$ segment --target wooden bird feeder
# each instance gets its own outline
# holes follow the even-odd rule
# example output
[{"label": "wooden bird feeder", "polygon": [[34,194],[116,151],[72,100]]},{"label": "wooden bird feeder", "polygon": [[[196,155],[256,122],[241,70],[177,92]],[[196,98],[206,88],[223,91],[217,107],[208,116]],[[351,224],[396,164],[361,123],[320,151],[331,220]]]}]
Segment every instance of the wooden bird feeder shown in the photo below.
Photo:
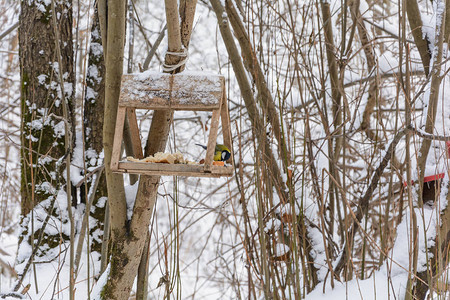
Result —
[{"label": "wooden bird feeder", "polygon": [[[112,172],[151,175],[158,175],[204,177],[212,177],[231,176],[233,172],[233,152],[228,162],[232,166],[213,166],[213,157],[215,149],[219,123],[221,118],[223,132],[224,144],[231,150],[231,134],[227,101],[225,91],[224,77],[217,75],[169,74],[145,72],[146,73],[123,75],[122,79],[111,162],[111,168]],[[204,164],[172,164],[141,162],[134,162],[121,159],[121,147],[123,139],[124,120],[127,115],[135,158],[143,159],[143,152],[136,115],[136,109],[157,110],[211,111],[212,115],[205,160]]]}]

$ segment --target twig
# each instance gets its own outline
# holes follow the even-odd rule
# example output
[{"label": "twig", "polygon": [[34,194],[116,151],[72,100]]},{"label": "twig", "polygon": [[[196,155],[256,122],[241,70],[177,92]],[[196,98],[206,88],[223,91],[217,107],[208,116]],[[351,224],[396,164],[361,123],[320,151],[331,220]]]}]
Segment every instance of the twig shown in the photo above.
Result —
[{"label": "twig", "polygon": [[69,274],[70,277],[69,282],[70,289],[69,298],[70,300],[74,299],[74,294],[75,290],[74,283],[74,251],[75,229],[74,220],[72,212],[71,189],[71,177],[70,168],[72,148],[72,127],[69,121],[69,115],[70,111],[67,97],[65,92],[62,65],[62,57],[60,45],[60,33],[58,29],[58,24],[56,14],[56,7],[55,0],[51,0],[52,20],[55,36],[55,44],[57,59],[60,68],[58,72],[59,78],[59,84],[61,92],[62,107],[63,109],[63,115],[67,122],[65,122],[65,149],[66,153],[65,157],[66,163],[66,192],[69,224],[70,226],[70,252],[69,261],[70,259]]},{"label": "twig", "polygon": [[[349,87],[367,82],[378,78],[377,77],[379,75],[380,79],[384,79],[393,77],[397,77],[401,76],[401,72],[388,72],[380,74],[371,76],[364,77],[353,81],[348,82],[344,84],[344,87]],[[411,70],[410,75],[416,76],[425,75],[425,74],[424,70],[418,70],[412,71]]]},{"label": "twig", "polygon": [[[77,274],[83,246],[84,240],[86,233],[87,229],[87,225],[89,218],[90,213],[90,209],[94,200],[98,185],[100,181],[101,176],[105,166],[101,166],[96,170],[98,170],[97,177],[95,177],[94,182],[90,189],[89,198],[86,204],[84,216],[81,228],[76,251],[75,256],[75,261],[74,266],[75,274]],[[87,178],[87,176],[84,177]]]},{"label": "twig", "polygon": [[424,139],[428,140],[441,141],[450,141],[450,136],[444,136],[432,134],[416,128],[410,124],[410,125],[407,126],[407,129],[411,131],[413,133]]},{"label": "twig", "polygon": [[[399,38],[398,35],[389,30],[384,27],[377,24],[371,21],[366,18],[362,18],[363,21],[368,23],[375,27],[375,28],[379,29],[383,31],[389,35],[393,38],[397,39]],[[415,42],[413,40],[407,39],[406,41],[409,43],[414,44]]]},{"label": "twig", "polygon": [[20,293],[14,292],[10,292],[12,293],[0,294],[0,298],[5,299],[8,297],[11,297],[19,299],[25,299],[24,295],[23,295]]},{"label": "twig", "polygon": [[[148,39],[144,29],[145,29],[142,24],[140,20],[139,16],[135,7],[134,1],[132,1],[133,6],[135,13],[137,22],[136,26],[137,25],[142,35],[143,36],[146,43],[150,48],[154,48],[154,47]],[[156,52],[156,57],[161,64],[162,62],[162,61],[158,54]]]},{"label": "twig", "polygon": [[167,28],[167,24],[166,23],[164,27],[161,31],[158,37],[150,51],[144,62],[142,69],[143,71],[147,70],[150,63],[165,35],[165,32]]},{"label": "twig", "polygon": [[76,188],[80,188],[84,183],[87,179],[91,177],[98,172],[102,172],[103,171],[105,167],[104,165],[101,165],[97,167],[84,176],[78,183],[74,185]]},{"label": "twig", "polygon": [[1,33],[0,34],[0,41],[6,36],[17,28],[19,27],[19,21],[17,22],[3,32]]}]

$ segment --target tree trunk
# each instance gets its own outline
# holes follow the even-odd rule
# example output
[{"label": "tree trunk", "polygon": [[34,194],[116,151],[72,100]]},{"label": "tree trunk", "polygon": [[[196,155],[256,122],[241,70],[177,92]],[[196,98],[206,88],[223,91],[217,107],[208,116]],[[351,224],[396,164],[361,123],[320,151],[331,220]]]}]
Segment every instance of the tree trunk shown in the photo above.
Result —
[{"label": "tree trunk", "polygon": [[429,74],[430,62],[431,58],[430,43],[428,39],[424,34],[422,28],[423,26],[422,19],[417,0],[409,0],[406,6],[407,15],[412,34],[416,45],[420,55],[425,72],[425,76]]},{"label": "tree trunk", "polygon": [[102,291],[102,299],[127,299],[130,294],[122,291],[127,288],[117,282],[123,272],[123,268],[128,264],[127,256],[122,255],[121,246],[127,234],[126,205],[123,177],[123,175],[112,173],[110,169],[111,158],[120,89],[120,83],[123,70],[123,64],[125,33],[125,24],[126,0],[109,1],[107,11],[107,33],[106,62],[105,101],[103,135],[104,159],[107,183],[112,244],[111,257],[111,266],[108,280]]},{"label": "tree trunk", "polygon": [[[438,285],[439,278],[445,271],[449,263],[450,243],[450,210],[448,204],[450,200],[450,193],[447,192],[446,198],[447,206],[440,213],[440,218],[441,222],[437,224],[435,242],[433,246],[428,249],[430,257],[427,270],[416,274],[421,280],[414,280],[415,285],[412,290],[412,296],[415,299],[426,299],[427,293],[433,293]],[[441,88],[441,82],[445,75],[441,75],[441,63],[443,59],[444,52],[443,43],[448,41],[449,33],[449,24],[447,24],[450,17],[450,1],[445,1],[445,11],[441,12],[442,16],[442,22],[440,26],[436,26],[436,39],[434,47],[434,61],[431,73],[430,93],[429,98],[428,109],[426,117],[425,132],[433,134],[438,107],[439,97],[439,92]],[[419,206],[423,206],[422,192],[427,158],[432,141],[429,139],[423,139],[418,158],[419,178],[418,201]],[[435,206],[442,206],[441,200],[444,197],[438,197],[435,201]]]},{"label": "tree trunk", "polygon": [[[69,239],[70,232],[66,230],[55,234],[46,232],[46,223],[51,214],[55,220],[63,223],[67,221],[67,217],[62,217],[68,208],[64,197],[57,198],[58,193],[63,196],[66,184],[64,177],[66,167],[64,158],[67,154],[65,148],[71,149],[73,145],[73,139],[69,140],[72,145],[66,145],[65,134],[73,137],[73,133],[65,132],[65,122],[69,122],[69,128],[73,128],[74,121],[73,106],[73,85],[74,81],[73,68],[72,19],[72,6],[70,1],[61,1],[56,7],[56,12],[58,16],[58,24],[57,28],[60,39],[61,66],[58,61],[55,45],[56,41],[56,34],[52,19],[51,4],[37,3],[33,1],[21,1],[21,8],[19,34],[19,47],[21,79],[21,167],[22,171],[21,184],[21,213],[22,217],[19,252],[23,244],[30,244],[34,251],[32,255],[42,257]],[[65,81],[65,96],[61,99],[60,76],[60,71]],[[37,216],[33,209],[38,205],[45,210],[48,216],[42,215]],[[66,101],[68,105],[69,120],[64,120],[63,109]],[[38,249],[41,244],[47,244],[46,250]],[[60,228],[56,223],[52,226]],[[48,261],[54,257],[46,257]]]},{"label": "tree trunk", "polygon": [[[86,171],[87,175],[94,170],[98,170],[103,164],[103,159],[100,157],[103,150],[103,118],[97,117],[104,114],[105,86],[105,68],[101,33],[99,23],[97,7],[94,12],[94,16],[91,33],[91,39],[88,62],[88,69],[86,77],[86,91],[84,101],[83,121],[84,129]],[[107,192],[106,179],[102,171],[101,176],[96,190],[92,207],[93,212],[89,215],[96,220],[94,227],[89,228],[89,232],[92,239],[92,250],[100,253],[102,245],[101,235],[93,235],[97,231],[103,232],[103,224],[105,216],[105,212]],[[85,203],[95,176],[89,176],[85,185],[86,187],[80,193],[84,203]]]},{"label": "tree trunk", "polygon": [[[441,12],[442,16],[442,23],[438,26],[436,24],[436,39],[433,52],[434,51],[435,54],[433,66],[431,71],[431,77],[430,90],[428,100],[428,105],[425,126],[425,133],[433,133],[437,113],[440,87],[443,77],[441,73],[441,64],[443,57],[443,52],[445,20],[445,11]],[[418,197],[419,206],[423,206],[422,189],[424,179],[426,163],[430,147],[431,147],[431,140],[423,138],[421,147],[419,151],[418,159],[417,163],[419,171],[419,190]]]}]

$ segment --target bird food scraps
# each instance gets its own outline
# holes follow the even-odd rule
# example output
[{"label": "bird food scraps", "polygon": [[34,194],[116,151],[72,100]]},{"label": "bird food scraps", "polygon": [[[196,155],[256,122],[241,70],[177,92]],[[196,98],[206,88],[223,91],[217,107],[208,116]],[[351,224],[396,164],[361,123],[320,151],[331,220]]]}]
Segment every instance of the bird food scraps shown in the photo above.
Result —
[{"label": "bird food scraps", "polygon": [[176,153],[168,153],[158,152],[153,155],[154,156],[151,155],[142,159],[137,159],[133,157],[127,157],[127,161],[138,162],[163,163],[168,164],[198,164],[195,162],[189,161],[185,159],[181,153],[177,151]]},{"label": "bird food scraps", "polygon": [[[225,166],[225,162],[223,161],[212,161],[212,164],[215,166]],[[205,160],[206,159],[201,159],[199,162],[199,164],[204,164]]]}]

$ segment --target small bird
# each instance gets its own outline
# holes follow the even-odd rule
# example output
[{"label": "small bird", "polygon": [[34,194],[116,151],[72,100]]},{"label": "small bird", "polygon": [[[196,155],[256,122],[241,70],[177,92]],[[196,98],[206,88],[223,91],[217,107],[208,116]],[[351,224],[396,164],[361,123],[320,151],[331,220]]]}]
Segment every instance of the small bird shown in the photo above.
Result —
[{"label": "small bird", "polygon": [[[216,144],[215,149],[214,158],[213,156],[214,161],[226,161],[231,157],[231,153],[229,149],[224,145],[220,144]],[[207,147],[206,146],[199,144],[195,144],[205,149],[206,151]]]}]

